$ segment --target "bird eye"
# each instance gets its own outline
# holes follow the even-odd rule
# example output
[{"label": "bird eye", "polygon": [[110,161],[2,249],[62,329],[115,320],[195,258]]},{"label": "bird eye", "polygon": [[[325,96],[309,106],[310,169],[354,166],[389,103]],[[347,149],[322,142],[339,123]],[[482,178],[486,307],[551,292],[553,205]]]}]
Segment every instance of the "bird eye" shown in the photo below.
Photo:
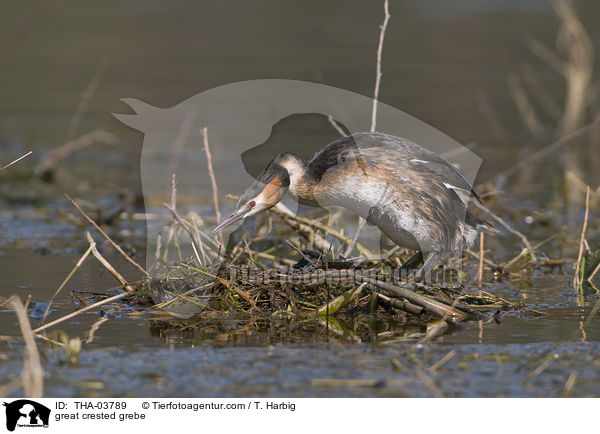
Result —
[{"label": "bird eye", "polygon": [[247,204],[251,207],[254,207],[256,205],[255,201],[251,201]]}]

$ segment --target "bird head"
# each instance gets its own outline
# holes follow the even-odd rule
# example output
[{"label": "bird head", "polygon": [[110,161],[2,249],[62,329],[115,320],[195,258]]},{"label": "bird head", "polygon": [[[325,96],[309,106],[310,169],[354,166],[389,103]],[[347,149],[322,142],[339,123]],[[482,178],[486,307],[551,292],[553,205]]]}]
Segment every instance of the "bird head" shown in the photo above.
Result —
[{"label": "bird head", "polygon": [[290,185],[290,179],[288,171],[274,160],[269,163],[269,164],[261,173],[256,180],[240,197],[236,206],[236,210],[221,222],[212,232],[218,232],[234,223],[265,211],[276,205],[280,201]]}]

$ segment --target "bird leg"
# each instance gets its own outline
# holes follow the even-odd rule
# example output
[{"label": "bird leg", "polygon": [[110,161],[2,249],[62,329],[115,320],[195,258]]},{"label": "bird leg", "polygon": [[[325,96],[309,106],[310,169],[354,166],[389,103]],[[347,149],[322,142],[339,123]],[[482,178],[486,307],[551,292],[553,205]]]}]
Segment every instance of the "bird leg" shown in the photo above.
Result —
[{"label": "bird leg", "polygon": [[419,265],[423,263],[423,256],[421,251],[418,251],[417,253],[412,256],[400,267],[400,271],[411,270],[412,270],[416,269]]},{"label": "bird leg", "polygon": [[437,264],[442,257],[441,252],[435,250],[430,252],[422,267],[417,273],[415,277],[415,281],[419,282],[423,281],[424,282],[431,277],[430,274],[432,270]]},{"label": "bird leg", "polygon": [[411,275],[418,271],[420,265],[423,264],[423,255],[421,251],[417,251],[414,255],[409,258],[398,270],[398,277],[401,279],[408,279],[409,275]]}]

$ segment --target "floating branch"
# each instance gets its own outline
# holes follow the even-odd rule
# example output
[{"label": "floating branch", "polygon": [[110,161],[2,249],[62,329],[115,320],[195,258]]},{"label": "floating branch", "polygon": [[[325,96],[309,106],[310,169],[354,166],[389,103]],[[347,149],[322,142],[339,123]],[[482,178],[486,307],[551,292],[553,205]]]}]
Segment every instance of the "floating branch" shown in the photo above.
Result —
[{"label": "floating branch", "polygon": [[586,204],[584,220],[580,238],[578,258],[575,264],[575,273],[573,279],[573,288],[577,290],[577,289],[581,287],[583,280],[585,271],[585,267],[582,267],[582,263],[584,248],[585,234],[587,227],[589,211],[589,203],[590,189],[588,185],[586,192]]},{"label": "floating branch", "polygon": [[83,149],[96,143],[102,143],[110,145],[117,145],[122,143],[121,139],[114,135],[105,131],[99,130],[95,130],[69,142],[55,149],[46,155],[34,168],[34,175],[47,177],[53,174],[59,162],[71,155]]}]

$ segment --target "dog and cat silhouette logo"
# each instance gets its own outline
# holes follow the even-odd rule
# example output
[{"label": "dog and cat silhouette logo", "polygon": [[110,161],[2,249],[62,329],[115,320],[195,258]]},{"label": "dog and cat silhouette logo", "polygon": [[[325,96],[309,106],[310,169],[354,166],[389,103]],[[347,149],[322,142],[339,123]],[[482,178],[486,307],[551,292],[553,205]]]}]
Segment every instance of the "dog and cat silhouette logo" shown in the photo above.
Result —
[{"label": "dog and cat silhouette logo", "polygon": [[31,400],[21,399],[23,400],[17,400],[10,403],[4,403],[6,414],[6,426],[9,431],[14,431],[16,427],[48,427],[50,414],[51,410],[43,405]]}]

